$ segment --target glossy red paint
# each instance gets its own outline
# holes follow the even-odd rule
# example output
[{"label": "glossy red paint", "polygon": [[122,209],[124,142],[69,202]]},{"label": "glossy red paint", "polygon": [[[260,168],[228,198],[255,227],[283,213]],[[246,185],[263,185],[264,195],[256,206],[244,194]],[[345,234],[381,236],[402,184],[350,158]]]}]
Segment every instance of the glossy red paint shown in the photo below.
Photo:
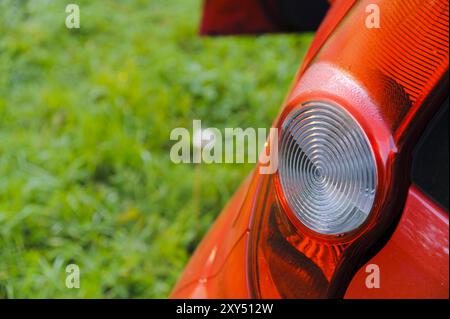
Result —
[{"label": "glossy red paint", "polygon": [[[354,277],[346,293],[345,298],[449,298],[449,224],[448,213],[428,199],[419,189],[413,186],[409,190],[407,202],[399,224],[392,237],[383,249],[363,267]],[[368,289],[365,282],[368,275],[365,267],[370,264],[376,264],[380,270],[380,288]]]},{"label": "glossy red paint", "polygon": [[[222,298],[245,297],[270,298],[312,298],[343,297],[351,280],[360,267],[384,245],[395,229],[400,230],[400,238],[394,233],[396,240],[391,252],[403,245],[416,241],[420,243],[425,239],[424,233],[416,233],[417,221],[421,219],[428,222],[426,230],[443,229],[442,219],[432,217],[435,211],[420,201],[416,189],[409,190],[409,168],[412,150],[421,132],[448,91],[448,0],[414,0],[380,1],[379,5],[385,13],[383,29],[377,30],[365,29],[365,8],[371,1],[340,0],[333,3],[336,16],[328,15],[324,23],[323,39],[313,46],[274,126],[278,126],[290,109],[306,101],[321,100],[344,107],[358,122],[368,137],[376,157],[378,185],[374,207],[366,224],[353,233],[342,236],[321,236],[306,229],[295,219],[287,206],[283,204],[283,193],[277,186],[276,177],[259,175],[257,170],[238,192],[224,211],[209,234],[198,248],[171,297],[176,298]],[[422,286],[415,290],[417,294],[448,289],[448,281],[443,281],[441,275],[437,277],[416,258],[408,258],[414,264],[411,269],[414,283]],[[447,239],[425,247],[416,243],[416,250],[426,248],[433,257],[441,250],[448,251],[448,220],[447,216]],[[390,264],[381,259],[388,268],[398,272],[401,268],[402,262],[394,258]],[[356,287],[348,290],[346,297],[353,298],[363,293]],[[420,259],[428,252],[416,252]],[[408,209],[401,214],[406,201]],[[446,266],[441,260],[438,267]],[[448,278],[448,259],[446,267]]]},{"label": "glossy red paint", "polygon": [[259,192],[260,186],[257,179],[248,178],[241,186],[224,209],[211,229],[202,241],[192,257],[171,295],[172,298],[242,298],[249,297],[247,285],[246,260],[248,233],[249,229],[250,213],[253,209],[254,200],[253,195]]}]

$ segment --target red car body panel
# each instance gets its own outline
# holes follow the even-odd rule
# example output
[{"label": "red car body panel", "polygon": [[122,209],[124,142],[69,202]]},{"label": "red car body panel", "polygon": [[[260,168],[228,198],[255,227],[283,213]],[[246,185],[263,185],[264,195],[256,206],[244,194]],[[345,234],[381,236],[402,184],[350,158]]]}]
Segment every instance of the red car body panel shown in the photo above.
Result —
[{"label": "red car body panel", "polygon": [[[319,30],[300,70],[285,104],[285,110],[305,100],[322,99],[337,102],[355,116],[366,132],[377,154],[377,163],[379,167],[382,195],[377,205],[380,212],[368,226],[373,235],[380,230],[374,226],[383,213],[384,224],[394,224],[395,230],[382,248],[367,264],[376,264],[380,267],[381,289],[368,289],[365,284],[367,274],[364,266],[354,272],[343,289],[347,298],[448,298],[448,214],[408,181],[408,156],[397,159],[401,152],[409,153],[429,120],[433,114],[433,105],[438,104],[448,92],[448,88],[436,94],[430,94],[431,90],[436,91],[448,71],[448,38],[436,37],[437,56],[416,54],[428,49],[430,41],[426,33],[419,33],[414,42],[402,41],[387,42],[409,30],[404,24],[397,35],[387,29],[377,31],[363,30],[355,37],[348,37],[365,20],[354,12],[363,12],[362,5],[370,1],[361,1],[355,10],[355,0],[336,1]],[[197,249],[172,293],[172,298],[249,298],[254,297],[251,275],[254,265],[248,255],[253,253],[252,238],[259,229],[253,226],[254,221],[263,210],[261,195],[265,189],[273,188],[270,178],[259,175],[257,169],[235,194],[214,225]],[[405,64],[406,58],[414,62],[412,68],[428,63],[433,66],[433,72],[427,71],[411,81],[408,77],[410,65]],[[271,274],[262,273],[259,278],[269,289],[265,290],[263,298],[278,298]],[[380,0],[380,5],[385,5],[389,21],[395,21],[395,11],[408,1],[400,0],[395,3]],[[423,14],[419,1],[412,1],[407,3],[419,16]],[[448,23],[448,1],[447,7],[438,12],[442,24]],[[334,278],[336,267],[342,265],[338,259],[329,269],[329,278]],[[386,52],[386,45],[394,45],[396,50],[407,50],[402,54]],[[408,19],[415,16],[400,9],[401,14]],[[433,28],[433,20],[425,20],[426,28]],[[354,16],[343,21],[343,17],[350,12]],[[384,35],[373,39],[373,34]],[[414,72],[422,72],[419,66]],[[372,66],[370,73],[366,65]]]},{"label": "red car body panel", "polygon": [[448,213],[434,203],[421,191],[413,185],[409,191],[406,205],[399,224],[393,235],[384,248],[366,264],[376,264],[380,270],[380,288],[374,289],[368,289],[365,282],[368,275],[365,266],[356,274],[347,290],[345,297],[352,298],[449,298],[449,226]]},{"label": "red car body panel", "polygon": [[241,186],[223,210],[214,225],[202,241],[192,257],[171,295],[172,298],[249,298],[249,292],[247,281],[247,247],[251,208],[254,201],[252,196],[258,187],[256,180],[247,179]]},{"label": "red car body panel", "polygon": [[[380,269],[381,284],[379,289],[368,289],[365,283],[367,275],[363,266],[353,279],[344,298],[448,298],[449,258],[449,228],[448,213],[428,199],[417,187],[413,186],[409,190],[407,202],[398,227],[385,247],[366,264],[377,264]],[[241,210],[252,202],[252,198],[246,196],[249,181],[246,181],[236,193],[217,221],[196,251],[177,285],[172,292],[171,298],[250,298],[250,292],[246,276],[247,262],[246,246],[249,228],[245,226],[248,216]],[[231,228],[234,235],[228,236]]]}]

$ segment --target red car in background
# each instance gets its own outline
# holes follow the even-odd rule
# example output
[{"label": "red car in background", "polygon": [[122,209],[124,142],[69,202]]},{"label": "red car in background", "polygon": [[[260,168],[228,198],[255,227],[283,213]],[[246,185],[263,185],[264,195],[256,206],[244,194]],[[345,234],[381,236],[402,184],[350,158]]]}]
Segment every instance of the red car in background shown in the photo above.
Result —
[{"label": "red car in background", "polygon": [[212,228],[197,249],[172,293],[172,298],[449,298],[449,232],[448,215],[449,193],[449,115],[448,110],[449,0],[330,0],[330,8],[319,0],[312,8],[311,1],[279,0],[206,0],[201,30],[202,34],[256,34],[266,32],[295,32],[315,28],[319,18],[327,11],[282,108],[273,125],[278,129],[279,171],[270,175],[262,175],[257,168],[245,181],[224,209]]}]

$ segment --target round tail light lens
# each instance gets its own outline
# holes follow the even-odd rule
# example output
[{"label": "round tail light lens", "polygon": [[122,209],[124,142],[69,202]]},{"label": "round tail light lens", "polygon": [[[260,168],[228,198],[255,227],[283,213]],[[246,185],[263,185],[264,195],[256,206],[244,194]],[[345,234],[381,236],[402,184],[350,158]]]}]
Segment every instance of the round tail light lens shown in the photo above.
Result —
[{"label": "round tail light lens", "polygon": [[330,104],[317,102],[309,102],[301,105],[292,110],[285,119],[281,126],[281,133],[279,143],[279,179],[285,200],[289,207],[302,223],[310,229],[321,234],[337,235],[353,231],[359,227],[366,221],[373,206],[377,181],[375,158],[367,137],[353,117],[342,108]]}]

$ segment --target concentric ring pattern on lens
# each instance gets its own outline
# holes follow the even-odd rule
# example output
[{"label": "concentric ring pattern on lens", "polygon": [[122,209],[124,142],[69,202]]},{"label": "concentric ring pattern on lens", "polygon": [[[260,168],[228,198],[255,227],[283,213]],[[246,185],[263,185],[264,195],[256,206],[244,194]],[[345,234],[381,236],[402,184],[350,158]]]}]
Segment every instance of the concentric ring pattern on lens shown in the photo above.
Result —
[{"label": "concentric ring pattern on lens", "polygon": [[367,137],[352,117],[343,109],[329,104],[317,102],[309,102],[303,104],[291,111],[282,124],[279,145],[279,178],[285,199],[290,208],[304,225],[316,232],[323,234],[342,234],[357,229],[368,217],[374,202],[377,180],[375,159]]}]

